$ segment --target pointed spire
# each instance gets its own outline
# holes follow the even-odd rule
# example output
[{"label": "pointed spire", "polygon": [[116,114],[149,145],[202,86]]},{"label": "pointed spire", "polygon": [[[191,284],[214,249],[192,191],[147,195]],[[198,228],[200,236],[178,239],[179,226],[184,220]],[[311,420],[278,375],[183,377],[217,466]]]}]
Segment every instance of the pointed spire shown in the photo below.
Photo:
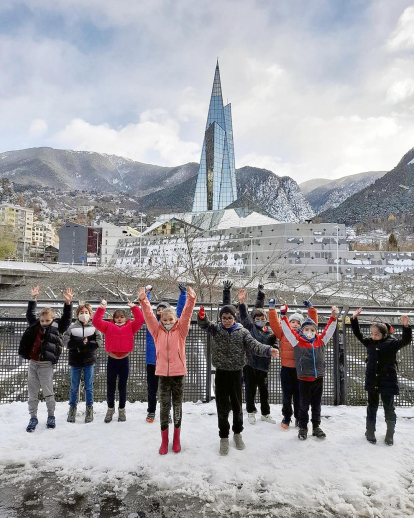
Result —
[{"label": "pointed spire", "polygon": [[220,78],[220,74],[218,60],[217,58],[217,63],[216,65],[214,81],[213,83],[212,96],[222,96],[221,82]]}]

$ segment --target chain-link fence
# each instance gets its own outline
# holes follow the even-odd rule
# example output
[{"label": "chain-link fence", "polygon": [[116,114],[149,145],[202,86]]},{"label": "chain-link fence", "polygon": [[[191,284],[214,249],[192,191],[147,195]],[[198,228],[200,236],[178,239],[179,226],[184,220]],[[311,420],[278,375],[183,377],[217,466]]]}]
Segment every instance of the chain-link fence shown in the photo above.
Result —
[{"label": "chain-link fence", "polygon": [[[364,387],[366,348],[356,340],[349,324],[341,324],[326,348],[326,372],[324,383],[323,404],[365,405],[367,396]],[[27,401],[27,372],[28,362],[18,355],[19,342],[27,324],[24,318],[1,318],[0,323],[0,404],[16,401]],[[211,365],[211,346],[210,339],[204,331],[199,328],[194,318],[186,342],[187,372],[184,401],[209,401],[214,395],[214,369]],[[145,354],[145,325],[135,336],[135,347],[130,356],[130,373],[128,383],[128,401],[146,401],[147,397]],[[400,395],[396,397],[396,404],[402,406],[410,406],[414,404],[414,361],[412,344],[401,350],[397,356],[400,391]],[[68,364],[68,352],[65,348],[55,368],[54,381],[55,396],[57,401],[68,401],[70,384],[70,368]],[[97,350],[94,380],[94,398],[97,402],[106,400],[106,369],[107,355],[103,347]],[[280,382],[280,360],[272,360],[268,377],[270,402],[276,404],[282,403],[282,394]],[[209,307],[210,317],[213,321],[217,317],[218,308]],[[401,326],[394,325],[394,333],[397,337],[401,335]],[[361,324],[361,331],[369,335],[369,325]],[[323,321],[319,326],[320,332],[324,326]],[[83,390],[79,399],[84,400]]]}]

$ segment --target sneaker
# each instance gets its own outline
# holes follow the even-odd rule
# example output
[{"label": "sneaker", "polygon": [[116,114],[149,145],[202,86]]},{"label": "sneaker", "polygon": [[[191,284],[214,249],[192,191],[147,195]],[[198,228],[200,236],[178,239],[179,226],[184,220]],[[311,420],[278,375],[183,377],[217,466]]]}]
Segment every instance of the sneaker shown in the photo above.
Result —
[{"label": "sneaker", "polygon": [[75,407],[70,406],[69,409],[68,413],[67,422],[71,423],[75,423],[76,414],[77,412],[77,408]]},{"label": "sneaker", "polygon": [[121,409],[120,407],[118,410],[118,420],[119,422],[123,422],[126,421],[126,413],[125,408]]},{"label": "sneaker", "polygon": [[256,417],[255,413],[248,413],[248,422],[251,424],[256,424]]},{"label": "sneaker", "polygon": [[89,423],[93,421],[94,417],[93,416],[93,405],[87,405],[86,408],[85,419],[85,423]]},{"label": "sneaker", "polygon": [[38,423],[38,419],[35,417],[31,417],[28,425],[26,429],[27,432],[33,432],[35,429]]},{"label": "sneaker", "polygon": [[46,424],[47,428],[54,429],[56,425],[55,420],[55,416],[48,416]]},{"label": "sneaker", "polygon": [[312,436],[314,436],[320,439],[322,439],[326,438],[326,434],[323,431],[319,426],[313,428]]},{"label": "sneaker", "polygon": [[147,413],[146,422],[151,423],[153,423],[155,419],[155,413],[151,413],[149,412]]},{"label": "sneaker", "polygon": [[107,423],[111,422],[115,411],[115,408],[108,407],[105,418],[104,417],[104,422]]},{"label": "sneaker", "polygon": [[376,444],[377,441],[375,435],[374,431],[368,431],[368,429],[365,433],[365,434],[367,441],[373,444]]},{"label": "sneaker", "polygon": [[284,417],[281,422],[281,427],[284,429],[288,429],[290,425],[290,419],[289,419],[285,417]]},{"label": "sneaker", "polygon": [[235,443],[236,447],[236,449],[241,450],[245,449],[245,444],[243,441],[242,436],[240,433],[236,433],[233,435],[233,439]]},{"label": "sneaker", "polygon": [[276,421],[270,415],[261,415],[261,420],[272,424],[276,424]]},{"label": "sneaker", "polygon": [[219,454],[222,456],[224,456],[228,454],[229,450],[229,439],[227,438],[221,438],[220,441],[220,447]]},{"label": "sneaker", "polygon": [[307,428],[299,428],[298,437],[301,440],[306,440],[307,438]]}]

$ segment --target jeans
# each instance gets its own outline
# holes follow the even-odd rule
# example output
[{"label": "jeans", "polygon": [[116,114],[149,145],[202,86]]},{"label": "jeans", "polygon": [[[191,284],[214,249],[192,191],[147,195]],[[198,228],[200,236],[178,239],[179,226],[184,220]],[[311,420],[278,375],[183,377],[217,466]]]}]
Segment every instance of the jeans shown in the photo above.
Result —
[{"label": "jeans", "polygon": [[[299,416],[299,384],[297,376],[297,372],[295,367],[289,367],[281,366],[280,376],[283,398],[282,414],[286,420],[290,421],[293,414],[296,420]],[[293,411],[292,408],[292,397],[293,399]]]},{"label": "jeans", "polygon": [[159,377],[155,375],[156,366],[151,364],[146,364],[147,372],[147,383],[148,405],[147,412],[155,414],[156,410],[158,385]]},{"label": "jeans", "polygon": [[127,384],[129,373],[129,356],[122,359],[115,359],[109,356],[108,355],[107,370],[107,406],[114,409],[115,403],[115,399],[116,383],[118,378],[119,402],[119,408],[121,409],[125,408],[127,393]]},{"label": "jeans", "polygon": [[309,406],[311,406],[312,418],[312,423],[314,427],[319,426],[321,415],[321,403],[323,388],[323,378],[318,378],[313,381],[307,381],[299,380],[300,407],[299,410],[299,424],[300,428],[306,428],[309,421]]},{"label": "jeans", "polygon": [[242,370],[230,371],[216,369],[215,382],[215,389],[216,403],[218,418],[219,434],[220,438],[228,438],[230,429],[230,425],[228,420],[230,408],[230,404],[233,412],[233,424],[232,429],[234,433],[241,433],[243,430],[242,392]]},{"label": "jeans", "polygon": [[268,372],[255,369],[248,365],[246,365],[243,370],[243,374],[245,386],[246,409],[248,413],[252,413],[256,412],[255,399],[257,388],[259,389],[261,408],[261,414],[266,416],[270,414],[268,387]]},{"label": "jeans", "polygon": [[[375,431],[376,420],[377,410],[378,410],[380,393],[378,392],[373,392],[369,391],[368,394],[367,419],[367,429],[371,429]],[[382,394],[381,392],[381,397],[383,404],[385,417],[385,421],[388,422],[389,421],[395,423],[396,421],[396,417],[394,403],[394,395]]]},{"label": "jeans", "polygon": [[69,405],[76,408],[78,400],[79,387],[80,383],[81,376],[82,370],[84,375],[84,385],[86,397],[86,405],[89,406],[93,404],[93,388],[94,364],[88,366],[78,367],[71,366],[70,388],[69,401]]}]

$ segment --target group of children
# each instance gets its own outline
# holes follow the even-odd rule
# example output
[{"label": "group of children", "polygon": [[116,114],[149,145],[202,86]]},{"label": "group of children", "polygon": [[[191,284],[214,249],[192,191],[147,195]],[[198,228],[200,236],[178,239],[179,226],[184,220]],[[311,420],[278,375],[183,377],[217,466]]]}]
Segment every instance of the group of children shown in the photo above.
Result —
[{"label": "group of children", "polygon": [[[161,444],[159,454],[168,454],[170,413],[172,408],[174,430],[172,448],[175,453],[180,452],[183,391],[187,372],[185,345],[197,296],[192,288],[179,285],[180,293],[176,311],[166,302],[158,303],[155,314],[150,305],[151,286],[141,287],[137,293],[141,309],[132,302],[128,303],[133,316],[132,321],[120,308],[114,312],[111,321],[104,320],[107,304],[103,299],[94,315],[89,303],[80,303],[76,310],[76,320],[72,324],[72,305],[73,293],[68,287],[64,294],[65,303],[61,319],[57,319],[52,308],[44,308],[36,318],[36,300],[39,293],[39,286],[32,289],[27,312],[28,327],[21,339],[19,354],[29,360],[28,387],[30,420],[26,431],[33,432],[37,426],[38,391],[42,389],[48,410],[47,428],[55,428],[53,380],[53,365],[57,363],[64,344],[68,348],[71,371],[68,422],[75,422],[80,381],[83,370],[86,398],[85,422],[93,421],[93,379],[96,350],[102,343],[105,334],[105,349],[108,354],[107,369],[107,410],[104,420],[108,424],[115,414],[115,396],[117,381],[119,394],[118,421],[126,421],[127,382],[129,371],[129,355],[134,347],[134,336],[145,322],[147,327],[146,352],[148,399],[147,422],[152,423],[155,419],[157,396],[160,404]],[[202,305],[198,311],[197,322],[211,337],[211,353],[215,374],[215,391],[221,455],[227,455],[229,450],[230,410],[233,414],[233,439],[237,449],[245,449],[243,438],[242,383],[244,378],[246,407],[249,424],[256,424],[255,395],[259,388],[261,421],[276,424],[270,413],[267,377],[271,358],[281,358],[281,382],[283,399],[281,427],[288,430],[293,416],[299,439],[306,440],[311,406],[312,435],[320,439],[326,436],[320,427],[323,380],[325,372],[325,347],[336,330],[338,308],[333,306],[329,319],[322,333],[318,333],[318,314],[309,301],[304,301],[308,317],[297,311],[289,315],[287,304],[280,306],[281,319],[277,316],[275,299],[269,300],[269,315],[265,313],[263,285],[259,285],[255,307],[250,314],[245,303],[246,291],[239,290],[237,307],[231,304],[230,291],[232,284],[226,280],[223,292],[223,305],[220,310],[218,323],[210,322]],[[399,392],[396,370],[396,352],[411,342],[412,335],[407,316],[402,316],[403,334],[399,341],[385,324],[376,323],[371,326],[371,338],[364,337],[360,332],[357,318],[363,308],[359,308],[353,315],[351,322],[354,334],[367,348],[366,388],[368,395],[366,439],[375,444],[375,424],[380,394],[383,402],[387,427],[386,443],[392,446],[396,419],[393,397]]]}]

